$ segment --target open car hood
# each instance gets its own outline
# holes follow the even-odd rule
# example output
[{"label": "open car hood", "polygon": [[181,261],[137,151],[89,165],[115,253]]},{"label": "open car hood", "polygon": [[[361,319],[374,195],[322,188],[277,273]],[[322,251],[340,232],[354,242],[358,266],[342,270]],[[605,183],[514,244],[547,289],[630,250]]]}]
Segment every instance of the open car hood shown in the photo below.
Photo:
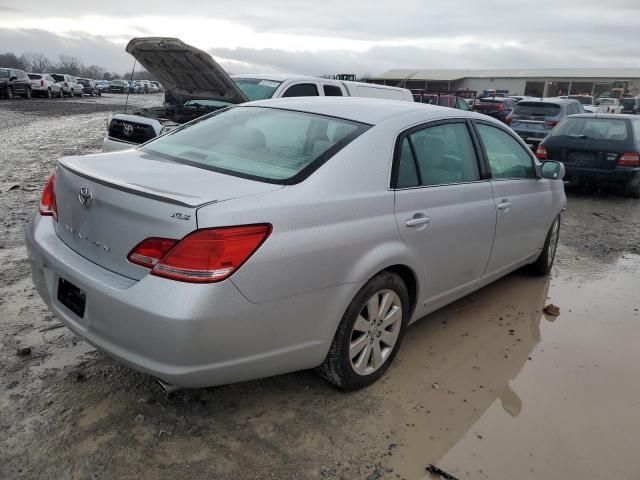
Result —
[{"label": "open car hood", "polygon": [[237,104],[247,102],[248,98],[244,94],[228,75],[208,53],[186,44],[177,38],[155,37],[132,38],[125,49],[149,72],[157,78],[166,90],[174,96],[186,100],[193,98],[215,100]]}]

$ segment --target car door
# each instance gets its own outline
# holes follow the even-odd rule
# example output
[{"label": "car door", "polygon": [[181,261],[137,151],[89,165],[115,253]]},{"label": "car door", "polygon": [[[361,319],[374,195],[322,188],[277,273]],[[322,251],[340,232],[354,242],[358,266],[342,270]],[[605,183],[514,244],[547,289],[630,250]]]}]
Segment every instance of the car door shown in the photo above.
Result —
[{"label": "car door", "polygon": [[510,270],[540,252],[552,220],[549,215],[553,205],[553,195],[550,180],[538,177],[534,157],[530,149],[519,139],[506,128],[488,122],[474,121],[491,177],[497,220],[495,238],[491,255],[485,273],[487,275]]},{"label": "car door", "polygon": [[496,214],[490,182],[486,178],[486,173],[478,160],[479,147],[473,136],[470,123],[463,119],[430,123],[413,128],[401,134],[397,142],[391,186],[395,189],[395,215],[400,234],[405,243],[422,264],[424,272],[420,299],[427,306],[439,304],[465,293],[476,281],[480,280],[490,255],[495,230]]}]

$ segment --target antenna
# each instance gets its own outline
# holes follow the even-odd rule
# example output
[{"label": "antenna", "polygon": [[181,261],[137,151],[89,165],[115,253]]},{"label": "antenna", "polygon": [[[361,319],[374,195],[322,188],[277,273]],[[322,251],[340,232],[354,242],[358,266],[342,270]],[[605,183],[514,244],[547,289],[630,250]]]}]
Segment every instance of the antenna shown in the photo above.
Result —
[{"label": "antenna", "polygon": [[[124,112],[126,115],[127,109],[129,96],[130,94],[131,86],[129,83],[128,87],[126,99],[125,104]],[[134,63],[132,69],[132,71],[130,76],[130,80],[132,83],[133,79],[134,73],[137,60],[138,59],[134,58]]]}]

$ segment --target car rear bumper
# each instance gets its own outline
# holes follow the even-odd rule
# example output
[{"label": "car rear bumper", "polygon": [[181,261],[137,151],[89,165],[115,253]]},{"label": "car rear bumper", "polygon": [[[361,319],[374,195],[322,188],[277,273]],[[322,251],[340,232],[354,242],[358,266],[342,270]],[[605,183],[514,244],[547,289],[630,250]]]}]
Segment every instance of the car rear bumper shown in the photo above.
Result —
[{"label": "car rear bumper", "polygon": [[613,169],[602,169],[586,167],[574,167],[569,164],[565,163],[565,180],[577,183],[584,180],[595,180],[606,183],[626,184],[640,180],[640,168],[625,168],[617,167]]},{"label": "car rear bumper", "polygon": [[[66,326],[95,346],[135,369],[147,373],[175,386],[193,388],[253,379],[318,366],[324,359],[345,305],[360,285],[343,285],[267,303],[250,303],[230,280],[209,284],[189,284],[148,275],[136,281],[107,270],[79,255],[65,245],[56,235],[51,217],[42,217],[37,214],[24,231],[35,287],[48,306]],[[61,277],[86,293],[86,305],[83,317],[79,317],[58,300],[58,287]]]}]

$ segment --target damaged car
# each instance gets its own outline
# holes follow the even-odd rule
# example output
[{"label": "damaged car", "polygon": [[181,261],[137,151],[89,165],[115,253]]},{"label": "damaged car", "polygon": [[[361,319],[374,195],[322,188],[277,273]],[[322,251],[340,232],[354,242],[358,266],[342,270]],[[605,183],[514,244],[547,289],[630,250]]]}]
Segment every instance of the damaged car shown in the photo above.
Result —
[{"label": "damaged car", "polygon": [[116,114],[107,120],[108,133],[104,140],[103,151],[110,151],[132,148],[174,129],[185,123],[205,115],[236,104],[264,99],[309,96],[339,96],[366,97],[414,102],[410,90],[396,87],[299,75],[278,74],[264,75],[241,75],[232,77],[208,54],[175,38],[150,38],[132,39],[126,49],[149,72],[160,80],[165,94],[165,102],[163,106],[140,109]]}]

